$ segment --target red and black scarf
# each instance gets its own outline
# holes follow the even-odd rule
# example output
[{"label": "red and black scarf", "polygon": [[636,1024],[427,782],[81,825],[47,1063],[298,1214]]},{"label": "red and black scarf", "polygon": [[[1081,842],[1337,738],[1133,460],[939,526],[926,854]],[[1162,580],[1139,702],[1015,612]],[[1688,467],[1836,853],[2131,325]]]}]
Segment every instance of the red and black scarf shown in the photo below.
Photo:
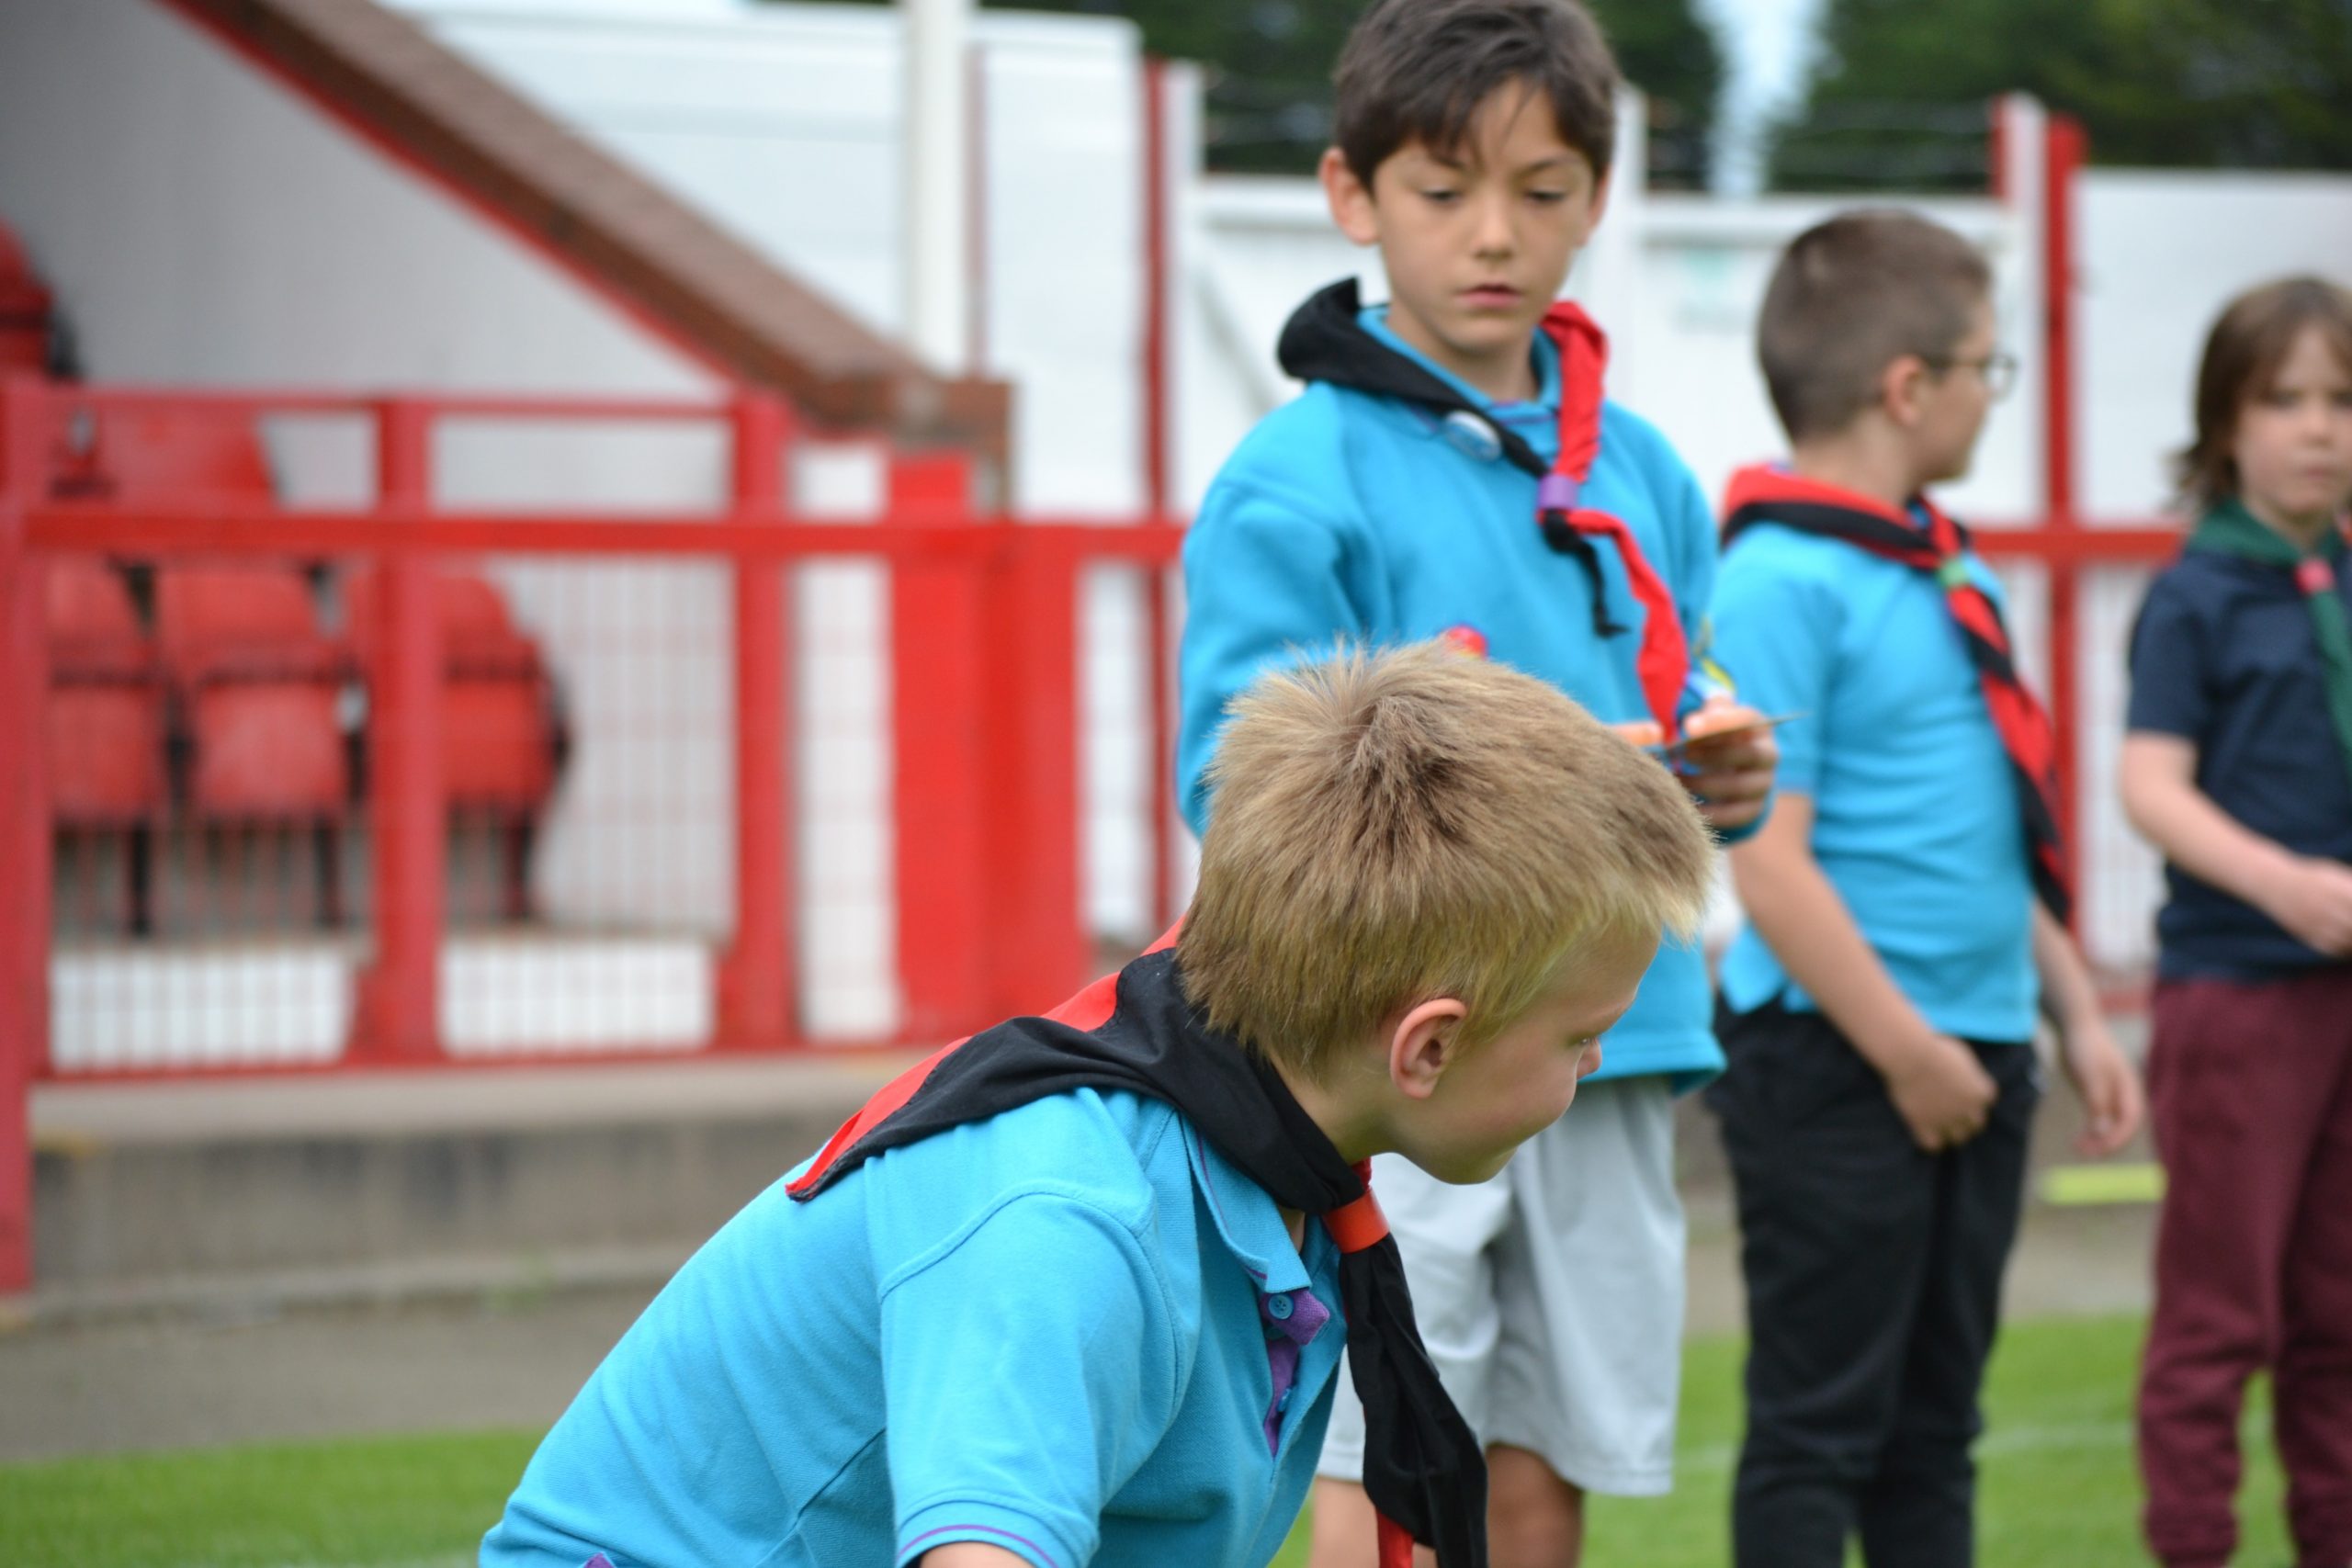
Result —
[{"label": "red and black scarf", "polygon": [[1978,678],[1990,716],[2016,774],[2032,882],[2040,897],[2062,924],[2071,919],[2072,887],[2062,836],[2054,733],[2048,713],[2022,682],[1997,604],[1973,581],[1966,560],[1971,540],[1965,528],[1921,497],[1915,502],[1926,522],[1924,529],[1901,511],[1853,491],[1807,479],[1767,465],[1736,472],[1725,495],[1723,539],[1726,550],[1747,528],[1767,523],[1841,540],[1931,576],[1939,582]]},{"label": "red and black scarf", "polygon": [[1381,1564],[1409,1568],[1412,1540],[1434,1546],[1442,1568],[1486,1568],[1486,1472],[1480,1445],[1448,1397],[1419,1337],[1400,1257],[1368,1189],[1368,1168],[1347,1163],[1269,1065],[1230,1037],[1209,1030],[1184,998],[1170,931],[1153,950],[1041,1017],[1019,1017],[947,1046],[891,1081],[836,1133],[787,1192],[808,1201],[871,1156],[1052,1095],[1083,1088],[1125,1090],[1169,1103],[1279,1205],[1320,1216],[1341,1251],[1340,1282],[1351,1373],[1368,1416],[1363,1484],[1381,1516]]},{"label": "red and black scarf", "polygon": [[1356,282],[1350,278],[1320,289],[1290,318],[1278,344],[1278,360],[1287,374],[1414,402],[1443,415],[1469,414],[1494,438],[1500,456],[1537,480],[1536,515],[1547,546],[1579,561],[1591,582],[1595,634],[1612,637],[1626,630],[1608,619],[1603,575],[1593,538],[1613,542],[1645,618],[1635,668],[1646,704],[1667,741],[1677,736],[1677,711],[1689,670],[1688,643],[1670,592],[1622,519],[1579,503],[1599,448],[1607,347],[1604,333],[1576,305],[1563,300],[1553,305],[1540,324],[1559,353],[1561,394],[1558,453],[1547,465],[1520,434],[1495,423],[1457,388],[1363,328]]}]

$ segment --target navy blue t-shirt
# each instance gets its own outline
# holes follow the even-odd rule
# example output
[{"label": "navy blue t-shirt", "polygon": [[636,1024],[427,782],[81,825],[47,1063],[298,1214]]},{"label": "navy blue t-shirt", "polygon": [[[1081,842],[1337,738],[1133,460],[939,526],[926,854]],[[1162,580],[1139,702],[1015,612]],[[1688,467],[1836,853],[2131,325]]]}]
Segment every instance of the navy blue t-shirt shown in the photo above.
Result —
[{"label": "navy blue t-shirt", "polygon": [[[2246,829],[2301,854],[2352,862],[2352,775],[2329,718],[2323,660],[2309,611],[2290,570],[2204,550],[2188,550],[2153,581],[2131,638],[2128,729],[2178,736],[2197,747],[2196,784],[2220,809]],[[2157,919],[2163,976],[2260,979],[2333,962],[2287,932],[2263,912],[2167,863],[2169,899]],[[2335,588],[2352,609],[2352,573],[2345,573]]]}]

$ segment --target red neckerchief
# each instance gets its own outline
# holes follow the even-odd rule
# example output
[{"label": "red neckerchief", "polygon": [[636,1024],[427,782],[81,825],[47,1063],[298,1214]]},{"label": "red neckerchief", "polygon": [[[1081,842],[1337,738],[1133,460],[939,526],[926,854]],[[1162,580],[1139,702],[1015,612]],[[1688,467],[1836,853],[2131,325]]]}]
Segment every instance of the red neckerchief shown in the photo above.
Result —
[{"label": "red neckerchief", "polygon": [[1601,638],[1623,633],[1607,615],[1606,582],[1594,538],[1606,537],[1615,545],[1634,597],[1645,613],[1635,664],[1644,700],[1667,740],[1676,737],[1677,710],[1688,671],[1688,646],[1671,595],[1621,519],[1577,505],[1600,444],[1607,340],[1599,328],[1574,303],[1557,303],[1544,316],[1539,328],[1559,351],[1561,395],[1559,456],[1548,465],[1518,432],[1494,420],[1490,409],[1419,358],[1365,328],[1356,281],[1349,277],[1312,295],[1286,322],[1276,351],[1280,365],[1292,377],[1401,400],[1444,416],[1467,414],[1497,443],[1494,453],[1538,481],[1538,518],[1546,546],[1578,561],[1591,585],[1594,634]]},{"label": "red neckerchief", "polygon": [[1617,549],[1634,595],[1645,613],[1635,670],[1646,704],[1666,741],[1677,737],[1677,712],[1689,671],[1689,645],[1670,590],[1646,558],[1630,528],[1619,517],[1578,504],[1581,491],[1599,451],[1607,348],[1605,334],[1577,304],[1561,300],[1548,310],[1539,325],[1558,351],[1560,384],[1558,450],[1550,468],[1538,478],[1538,519],[1549,536],[1556,528],[1609,539]]},{"label": "red neckerchief", "polygon": [[1936,578],[1979,680],[1987,708],[2017,777],[2031,877],[2041,900],[2063,924],[2070,919],[2074,895],[2062,836],[2054,730],[2045,709],[2024,684],[2016,669],[1999,607],[1974,582],[1967,570],[1968,531],[1923,498],[1914,498],[1928,524],[1924,531],[1905,513],[1866,496],[1762,465],[1743,468],[1732,477],[1724,503],[1725,549],[1747,528],[1765,523],[1839,539]]}]

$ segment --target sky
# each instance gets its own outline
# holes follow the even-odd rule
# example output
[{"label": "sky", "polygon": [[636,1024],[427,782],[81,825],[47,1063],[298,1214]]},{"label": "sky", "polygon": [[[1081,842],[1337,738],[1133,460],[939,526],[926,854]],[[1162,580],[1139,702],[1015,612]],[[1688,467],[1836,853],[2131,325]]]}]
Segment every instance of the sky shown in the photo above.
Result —
[{"label": "sky", "polygon": [[1727,76],[1721,110],[1723,132],[1715,188],[1727,194],[1749,194],[1761,187],[1762,164],[1758,133],[1773,109],[1787,101],[1802,85],[1810,25],[1821,0],[1695,0],[1703,17],[1714,24],[1723,47]]}]

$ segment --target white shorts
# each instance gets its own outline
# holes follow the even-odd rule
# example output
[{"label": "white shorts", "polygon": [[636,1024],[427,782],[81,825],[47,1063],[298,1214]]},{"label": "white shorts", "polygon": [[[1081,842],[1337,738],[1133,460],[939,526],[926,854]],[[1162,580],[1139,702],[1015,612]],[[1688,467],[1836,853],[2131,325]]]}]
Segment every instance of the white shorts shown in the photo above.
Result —
[{"label": "white shorts", "polygon": [[[1646,1076],[1583,1085],[1566,1115],[1523,1145],[1498,1177],[1472,1187],[1442,1183],[1394,1154],[1375,1158],[1373,1187],[1399,1244],[1423,1340],[1453,1400],[1486,1445],[1506,1444],[1536,1453],[1561,1477],[1589,1492],[1648,1496],[1670,1491],[1685,1286],[1685,1220],[1673,1179],[1673,1104],[1666,1077]],[[1349,1377],[1342,1376],[1317,1473],[1359,1481],[1363,1446],[1363,1414]]]}]

